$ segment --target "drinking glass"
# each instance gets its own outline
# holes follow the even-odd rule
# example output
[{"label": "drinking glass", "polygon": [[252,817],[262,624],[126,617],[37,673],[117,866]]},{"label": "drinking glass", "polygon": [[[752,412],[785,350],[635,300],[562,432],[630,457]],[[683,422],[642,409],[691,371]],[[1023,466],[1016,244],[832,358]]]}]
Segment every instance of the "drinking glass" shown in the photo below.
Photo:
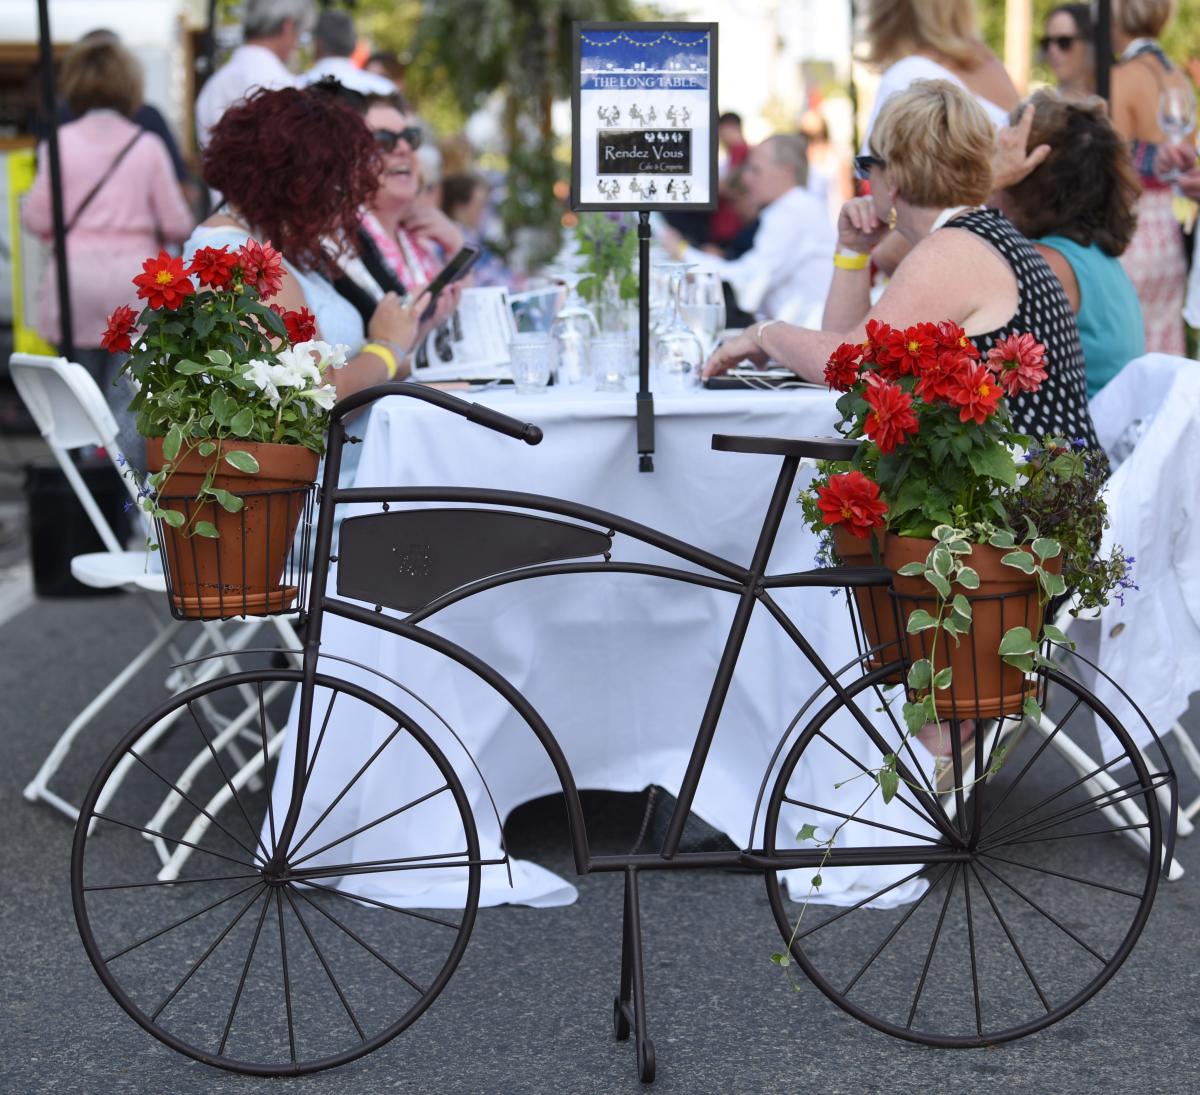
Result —
[{"label": "drinking glass", "polygon": [[512,377],[517,391],[523,393],[543,392],[549,384],[556,360],[556,345],[551,336],[544,332],[518,332],[512,336],[510,344],[510,358]]},{"label": "drinking glass", "polygon": [[[1196,103],[1194,94],[1189,87],[1174,86],[1165,88],[1160,93],[1158,105],[1158,123],[1169,143],[1180,145],[1196,125]],[[1179,171],[1172,171],[1163,176],[1163,180],[1170,181],[1179,177]]]},{"label": "drinking glass", "polygon": [[724,329],[726,318],[724,290],[720,276],[710,271],[691,270],[683,277],[679,293],[679,310],[683,321],[700,341],[706,353],[712,353],[718,335]]},{"label": "drinking glass", "polygon": [[577,270],[560,269],[553,271],[553,276],[567,285],[567,296],[562,308],[558,311],[550,330],[558,349],[558,382],[567,385],[577,385],[585,382],[591,377],[590,344],[592,337],[600,332],[594,313],[586,306],[577,286],[588,274]]},{"label": "drinking glass", "polygon": [[699,384],[701,368],[705,359],[705,347],[684,321],[679,308],[680,290],[684,276],[690,268],[690,264],[672,264],[670,271],[670,306],[654,345],[654,360],[657,376],[656,388],[663,391],[684,391],[695,387]]},{"label": "drinking glass", "polygon": [[623,333],[605,333],[594,337],[591,341],[591,359],[596,391],[624,391],[632,345],[627,335]]}]

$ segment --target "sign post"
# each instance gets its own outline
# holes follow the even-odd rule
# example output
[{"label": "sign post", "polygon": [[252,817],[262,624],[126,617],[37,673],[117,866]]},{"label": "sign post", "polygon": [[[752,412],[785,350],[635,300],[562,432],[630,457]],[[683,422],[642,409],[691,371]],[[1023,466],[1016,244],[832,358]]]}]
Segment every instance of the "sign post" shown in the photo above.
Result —
[{"label": "sign post", "polygon": [[637,397],[637,436],[640,472],[653,471],[654,435],[653,399],[649,375],[649,260],[651,211],[713,211],[717,204],[717,102],[716,95],[717,27],[716,23],[575,23],[573,41],[572,208],[577,211],[637,211],[638,216],[639,268],[639,383]]}]

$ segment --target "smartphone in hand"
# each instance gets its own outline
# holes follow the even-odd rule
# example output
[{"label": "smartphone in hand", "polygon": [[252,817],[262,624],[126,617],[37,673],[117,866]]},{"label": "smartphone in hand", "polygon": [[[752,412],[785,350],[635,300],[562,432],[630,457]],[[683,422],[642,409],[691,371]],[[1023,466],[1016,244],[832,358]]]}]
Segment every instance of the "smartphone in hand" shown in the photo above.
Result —
[{"label": "smartphone in hand", "polygon": [[451,284],[465,276],[480,254],[480,249],[468,246],[464,246],[438,273],[430,283],[426,290],[429,298],[425,307],[420,316],[422,322],[427,321],[435,312],[439,295]]}]

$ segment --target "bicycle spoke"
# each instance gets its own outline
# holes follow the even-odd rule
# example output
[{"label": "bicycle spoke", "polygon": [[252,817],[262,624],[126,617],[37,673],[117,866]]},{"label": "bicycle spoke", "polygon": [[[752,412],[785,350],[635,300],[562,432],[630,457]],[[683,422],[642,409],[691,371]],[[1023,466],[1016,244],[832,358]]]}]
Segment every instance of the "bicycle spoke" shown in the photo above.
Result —
[{"label": "bicycle spoke", "polygon": [[938,842],[927,834],[921,834],[879,822],[872,821],[849,814],[813,804],[784,795],[782,800],[798,807],[841,818],[870,827],[912,837],[916,839],[936,845]]},{"label": "bicycle spoke", "polygon": [[948,886],[946,895],[933,935],[914,996],[906,1024],[906,1029],[911,1029],[931,963],[958,877],[961,866],[956,864]]},{"label": "bicycle spoke", "polygon": [[215,901],[201,909],[179,919],[165,927],[154,932],[144,937],[116,952],[106,956],[101,960],[107,964],[153,940],[241,895],[259,883],[252,882],[242,888]]},{"label": "bicycle spoke", "polygon": [[1011,930],[1002,915],[986,884],[972,863],[971,870],[992,909],[995,916],[1006,936],[1046,1012],[1050,1013],[1051,1007],[1032,971]]},{"label": "bicycle spoke", "polygon": [[217,1055],[222,1055],[228,1040],[248,975],[270,904],[269,899],[264,902],[248,951],[246,959],[217,1051]]},{"label": "bicycle spoke", "polygon": [[425,995],[425,990],[416,982],[402,971],[370,944],[365,941],[352,929],[343,923],[335,916],[310,899],[302,890],[296,889],[297,894],[313,908],[346,934],[397,976],[404,980],[407,984],[421,995]]},{"label": "bicycle spoke", "polygon": [[151,765],[134,749],[130,748],[129,753],[152,774],[171,790],[177,794],[194,809],[208,819],[214,826],[228,837],[252,858],[257,858],[257,853],[249,846],[231,832],[203,807],[199,806],[195,801],[175,784],[160,773]]},{"label": "bicycle spoke", "polygon": [[989,845],[989,849],[998,846],[1008,847],[1019,845],[1078,838],[1099,836],[1150,828],[1148,822],[1113,827],[1099,830],[1087,830],[1082,832],[1062,833],[1050,836],[1037,836],[1019,840],[1010,840],[1001,845]]},{"label": "bicycle spoke", "polygon": [[1042,741],[1038,747],[984,818],[982,823],[984,827],[991,820],[1042,753],[1051,743],[1052,739],[1057,735],[1065,723],[1069,721],[1082,702],[1082,697],[1078,697],[1074,702],[1064,718],[1059,720],[1054,729],[1050,734],[1044,736]]},{"label": "bicycle spoke", "polygon": [[382,816],[332,841],[318,849],[309,853],[298,859],[291,861],[290,865],[293,869],[303,863],[347,840],[351,839],[374,827],[387,821],[451,788],[448,783],[433,791],[429,792]]},{"label": "bicycle spoke", "polygon": [[315,766],[316,760],[328,727],[334,703],[339,693],[335,690],[330,690],[330,700],[314,747],[305,772],[305,787],[307,787]]},{"label": "bicycle spoke", "polygon": [[[262,682],[258,681],[257,686],[259,705],[261,741],[262,747],[262,770],[264,779],[267,775],[268,755],[267,724]],[[267,802],[269,823],[273,848],[277,846],[278,842],[273,805],[273,795],[269,780],[267,780]]]},{"label": "bicycle spoke", "polygon": [[197,730],[204,741],[213,760],[247,825],[267,860],[271,859],[271,853],[264,845],[259,831],[260,827],[254,826],[237,791],[225,770],[213,745],[189,701],[186,705],[188,711]]},{"label": "bicycle spoke", "polygon": [[1006,887],[1057,927],[1102,964],[1107,964],[1107,959],[1063,924],[1055,917],[1040,906],[1008,880],[985,863],[980,862],[979,866],[993,876]]},{"label": "bicycle spoke", "polygon": [[890,705],[885,700],[876,686],[875,691],[884,712],[890,720],[894,729],[899,736],[902,746],[912,761],[913,769],[918,775],[930,802],[934,805],[946,829],[950,829],[952,822],[941,802],[937,792],[912,748],[912,735],[908,732],[907,727],[902,727]]},{"label": "bicycle spoke", "polygon": [[215,876],[134,883],[111,884],[96,886],[86,886],[82,887],[83,892],[99,892],[132,889],[150,888],[224,881],[235,881],[261,877],[260,873],[252,873],[227,876]]},{"label": "bicycle spoke", "polygon": [[[921,866],[914,872],[861,900],[854,905],[847,907],[828,919],[794,936],[792,941],[797,942],[841,919],[843,917],[861,908],[870,902],[919,876],[927,867]],[[949,867],[943,868],[943,874]]]},{"label": "bicycle spoke", "polygon": [[358,1034],[361,1041],[366,1042],[366,1036],[357,1018],[331,968],[317,944],[313,933],[303,917],[297,904],[292,896],[290,887],[285,887],[284,893],[293,912],[308,940],[329,981]]},{"label": "bicycle spoke", "polygon": [[[1024,814],[1010,819],[993,830],[992,837],[1002,833],[1023,822],[1029,821],[1036,812],[1069,792],[1126,760],[1123,754],[1105,764],[1078,778],[1073,782],[1061,788],[1027,809]],[[1076,808],[1072,806],[1067,809]]]},{"label": "bicycle spoke", "polygon": [[1076,803],[1057,814],[1040,819],[1022,829],[1017,829],[998,839],[989,840],[985,848],[996,847],[1023,842],[1015,838],[1032,836],[1062,824],[1066,824],[1097,813],[1104,813],[1106,808],[1114,808],[1123,802],[1139,798],[1145,791],[1136,780],[1108,789],[1080,803]]},{"label": "bicycle spoke", "polygon": [[172,843],[187,847],[253,870],[257,868],[257,864],[220,853],[180,838],[172,837],[164,833],[118,819],[109,815],[93,812],[92,817],[96,819],[106,821],[131,830],[168,841]]},{"label": "bicycle spoke", "polygon": [[932,881],[918,900],[912,903],[901,918],[857,972],[842,991],[842,995],[846,996],[888,945],[939,884],[946,873],[950,869],[950,865],[945,865],[936,879]]},{"label": "bicycle spoke", "polygon": [[299,840],[293,844],[290,850],[290,854],[295,854],[321,825],[365,772],[404,728],[402,724],[397,722],[394,728],[388,735],[384,741],[364,763]]},{"label": "bicycle spoke", "polygon": [[279,930],[281,954],[283,987],[284,986],[290,1057],[292,1062],[296,1062],[296,1051],[294,1021],[288,960],[283,915],[282,897],[278,887],[275,892],[277,917]]},{"label": "bicycle spoke", "polygon": [[963,886],[968,935],[968,946],[970,954],[970,965],[976,1023],[976,1033],[982,1036],[982,1018],[980,992],[979,988],[973,914],[969,891],[969,879],[964,870],[963,875]]},{"label": "bicycle spoke", "polygon": [[1011,859],[988,852],[981,853],[986,858],[1006,863],[1038,873],[1055,877],[1140,900],[1144,895],[1140,893],[1043,867],[1041,867]]},{"label": "bicycle spoke", "polygon": [[211,955],[248,910],[267,888],[263,885],[242,907],[232,920],[191,967],[183,978],[159,1005],[151,1015],[151,1020],[156,1021],[158,1017]]},{"label": "bicycle spoke", "polygon": [[[844,748],[825,734],[823,730],[818,730],[815,736],[821,738],[832,748],[852,763],[863,773],[874,779],[874,773]],[[897,792],[892,800],[901,803],[923,821],[930,823],[946,836],[960,836],[957,832],[948,832],[942,829],[930,815],[929,811],[918,810],[902,793]],[[907,770],[906,765],[902,771],[898,771],[902,779],[907,785],[912,783],[907,777]]]},{"label": "bicycle spoke", "polygon": [[440,925],[457,931],[463,926],[428,914],[420,913],[348,891],[320,883],[311,879],[305,879],[297,884],[311,887],[359,902],[370,904],[381,908]]}]

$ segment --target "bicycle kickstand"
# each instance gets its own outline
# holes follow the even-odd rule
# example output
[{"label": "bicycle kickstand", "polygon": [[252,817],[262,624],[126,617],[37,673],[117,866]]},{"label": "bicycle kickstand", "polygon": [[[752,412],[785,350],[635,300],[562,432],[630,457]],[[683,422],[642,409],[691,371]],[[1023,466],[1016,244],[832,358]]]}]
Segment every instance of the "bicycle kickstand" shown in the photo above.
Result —
[{"label": "bicycle kickstand", "polygon": [[643,1083],[651,1083],[655,1076],[655,1046],[647,1034],[643,962],[637,870],[633,868],[626,868],[625,877],[620,994],[614,999],[613,1020],[615,1037],[619,1041],[629,1040],[631,1030],[635,1038],[638,1076]]}]

